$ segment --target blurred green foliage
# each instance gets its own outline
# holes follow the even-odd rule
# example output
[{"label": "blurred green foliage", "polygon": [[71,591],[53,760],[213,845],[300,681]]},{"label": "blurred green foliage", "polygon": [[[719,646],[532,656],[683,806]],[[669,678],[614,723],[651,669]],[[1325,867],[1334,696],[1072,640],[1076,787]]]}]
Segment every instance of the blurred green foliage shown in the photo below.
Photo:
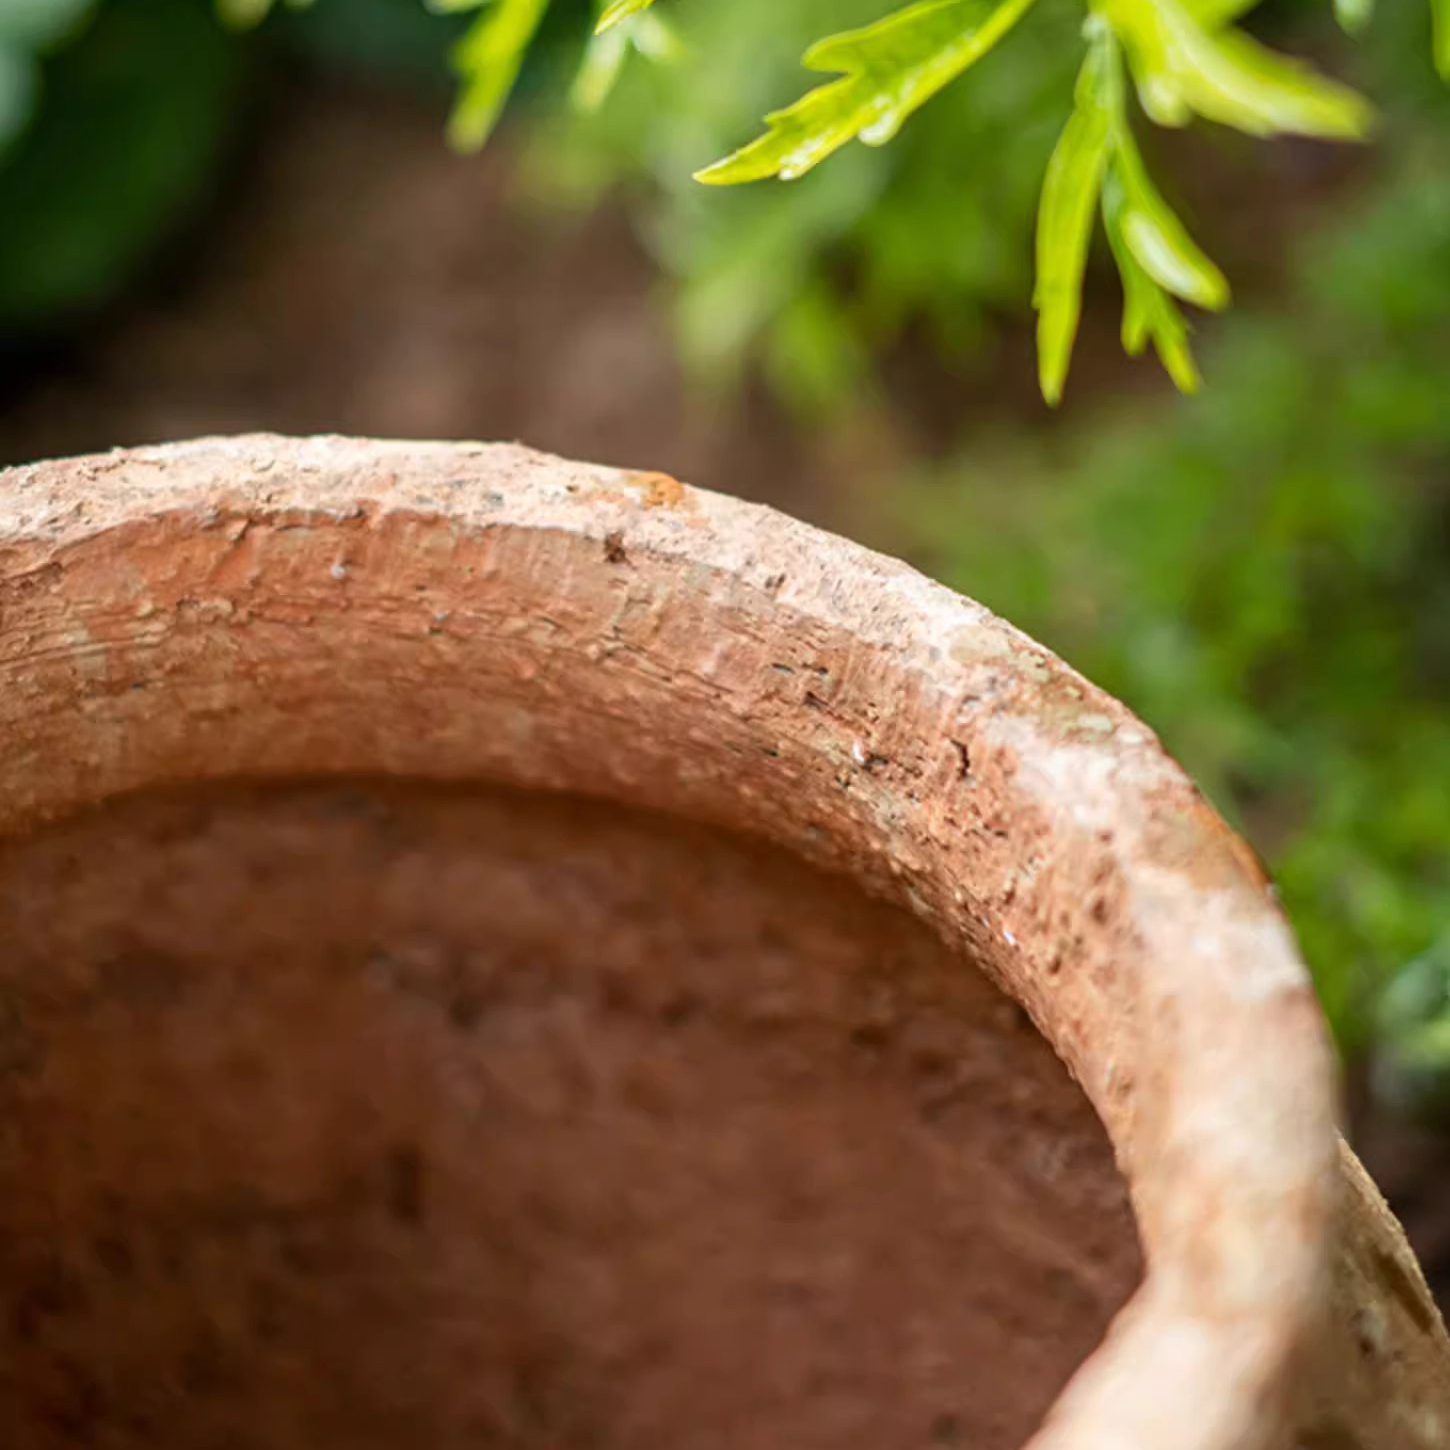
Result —
[{"label": "blurred green foliage", "polygon": [[1434,944],[1399,972],[1380,997],[1374,1016],[1376,1047],[1372,1081],[1379,1099],[1400,1113],[1432,1124],[1450,1119],[1450,926]]},{"label": "blurred green foliage", "polygon": [[[799,54],[823,30],[880,19],[883,0],[733,0],[731,5],[666,5],[688,62],[674,66],[628,66],[606,108],[580,115],[543,105],[531,116],[531,173],[581,202],[623,186],[659,259],[677,283],[677,318],[683,354],[703,372],[730,377],[748,357],[760,357],[773,381],[800,403],[828,410],[869,383],[868,357],[912,326],[924,326],[946,354],[972,349],[992,315],[1019,310],[1030,289],[1034,228],[1043,176],[1072,107],[1085,9],[1079,0],[1038,0],[1029,17],[960,83],[946,86],[892,138],[891,146],[847,146],[800,180],[724,198],[701,193],[688,178],[756,128],[754,118],[799,87]],[[1081,221],[1095,210],[1099,180],[1110,241],[1130,295],[1122,334],[1131,352],[1153,339],[1181,387],[1196,377],[1170,293],[1213,308],[1227,300],[1223,279],[1192,245],[1169,204],[1175,200],[1171,174],[1159,192],[1148,179],[1121,100],[1079,85],[1079,98],[1111,115],[1111,125],[1097,130]],[[1173,105],[1159,97],[1159,114],[1172,120],[1197,107],[1247,129],[1358,129],[1363,111],[1343,88],[1296,91],[1256,48],[1249,53],[1247,98],[1235,90]],[[1410,75],[1431,77],[1429,11],[1401,9],[1379,23],[1371,41],[1382,52],[1391,33],[1399,62],[1383,80],[1393,93]],[[1278,0],[1256,7],[1239,0],[1194,0],[1195,12],[1230,17],[1249,7],[1269,32],[1293,25],[1298,42],[1330,17],[1321,0]],[[1061,260],[1060,283],[1038,292],[1075,303],[1088,236],[1081,227],[1045,226],[1040,233],[1040,273]],[[1076,324],[1073,306],[1044,313],[1043,385],[1051,397],[1059,390]],[[745,148],[726,171],[748,177],[781,162],[785,142],[773,134]],[[559,29],[547,61],[562,74],[577,55],[577,34]],[[823,119],[811,164],[844,136],[832,112]],[[1154,268],[1168,238],[1181,264]],[[797,136],[805,123],[790,119],[779,136]],[[836,65],[836,52],[816,49],[815,60]],[[1373,68],[1356,52],[1361,73]]]},{"label": "blurred green foliage", "polygon": [[[1046,168],[1036,226],[1039,375],[1043,397],[1053,406],[1060,400],[1077,332],[1084,271],[1099,204],[1125,293],[1122,339],[1129,354],[1141,353],[1150,337],[1174,382],[1186,392],[1198,386],[1183,319],[1174,299],[1213,310],[1227,305],[1229,287],[1152,184],[1133,135],[1127,92],[1131,83],[1144,115],[1160,126],[1181,127],[1200,117],[1258,137],[1291,134],[1343,140],[1363,139],[1371,127],[1372,109],[1356,92],[1267,47],[1237,24],[1260,0],[1087,0],[1081,42],[1070,49],[1083,57],[1072,110]],[[765,133],[693,175],[700,182],[724,186],[770,178],[796,181],[855,140],[875,148],[894,140],[910,117],[999,47],[1033,9],[1035,0],[917,0],[815,41],[804,53],[805,68],[829,76],[791,105],[767,111]],[[552,4],[550,0],[430,0],[436,10],[480,11],[452,52],[461,88],[449,135],[464,150],[479,147],[490,136]],[[596,113],[622,74],[630,49],[659,60],[690,53],[649,0],[596,0],[594,35],[586,46],[572,94],[577,110]],[[1371,16],[1368,0],[1356,0],[1338,11],[1346,27],[1361,30]],[[255,19],[269,11],[273,0],[220,0],[227,10]],[[756,52],[768,31],[745,29],[733,5],[728,21]],[[694,51],[691,75],[715,65],[714,47]],[[668,124],[657,111],[649,125]]]},{"label": "blurred green foliage", "polygon": [[41,92],[41,59],[82,26],[95,0],[6,0],[0,7],[0,157],[4,154],[34,114]]},{"label": "blurred green foliage", "polygon": [[0,34],[12,37],[6,54],[26,54],[33,67],[34,90],[43,101],[16,126],[0,162],[0,329],[12,335],[44,331],[107,302],[130,279],[169,225],[193,207],[213,179],[239,99],[246,54],[219,29],[209,7],[189,0],[108,0],[94,7],[71,0],[0,0]]},{"label": "blurred green foliage", "polygon": [[908,493],[914,530],[934,572],[1005,614],[1141,713],[1218,804],[1266,853],[1342,1042],[1352,1050],[1365,1042],[1377,994],[1405,963],[1426,950],[1450,921],[1450,399],[1450,179],[1442,129],[1402,148],[1396,173],[1364,204],[1304,245],[1291,310],[1231,318],[1212,342],[1215,385],[1197,400],[1087,426],[1068,437],[973,448],[970,458],[919,481]]},{"label": "blurred green foliage", "polygon": [[[130,275],[152,237],[164,234],[216,168],[237,99],[236,77],[257,46],[206,23],[205,12],[246,29],[277,10],[265,34],[271,56],[298,46],[336,58],[367,52],[397,70],[454,67],[465,80],[452,134],[465,145],[487,134],[527,54],[523,90],[550,92],[533,125],[532,167],[575,198],[623,186],[678,291],[679,336],[686,356],[701,372],[730,377],[753,352],[799,405],[829,408],[866,384],[866,357],[909,324],[925,324],[945,352],[971,348],[992,313],[1017,308],[1028,291],[1038,187],[1072,101],[1084,11],[1081,0],[1037,0],[1026,23],[960,86],[944,84],[991,46],[954,43],[957,11],[997,24],[991,0],[935,0],[891,12],[889,0],[732,0],[731,4],[612,5],[593,0],[498,0],[444,0],[387,0],[0,0],[0,146],[10,117],[11,157],[0,154],[0,213],[25,219],[2,260],[13,283],[0,303],[0,323],[27,313],[33,325],[102,300]],[[1093,0],[1122,36],[1145,106],[1175,125],[1195,108],[1245,128],[1357,129],[1348,95],[1289,72],[1221,24],[1243,12],[1328,14],[1319,0]],[[1135,352],[1152,338],[1181,386],[1196,378],[1171,293],[1216,308],[1228,290],[1147,178],[1118,100],[1112,126],[1093,132],[1109,152],[1083,171],[1085,203],[1102,177],[1104,215],[1128,292],[1123,341]],[[849,146],[818,175],[744,199],[706,196],[689,178],[753,130],[757,117],[799,86],[799,56],[823,31],[864,26],[812,52],[821,67],[867,67],[874,91],[833,80],[790,109],[829,137],[793,175],[859,132],[875,146]],[[1044,390],[1058,393],[1076,325],[1076,295],[1086,250],[1085,207],[1044,207],[1039,232]],[[1160,12],[1194,40],[1223,50],[1209,85],[1146,20]],[[91,180],[89,225],[67,216],[62,174]],[[43,81],[49,96],[37,124],[15,141]],[[927,95],[935,99],[888,148],[879,147]],[[774,150],[762,166],[731,161],[729,176],[780,169]],[[590,41],[591,21],[620,21]],[[1080,104],[1107,104],[1079,84]],[[636,64],[631,52],[677,65]],[[1428,19],[1417,42],[1429,54]]]},{"label": "blurred green foliage", "polygon": [[[589,116],[540,105],[529,126],[531,182],[581,204],[623,187],[653,251],[675,283],[677,329],[685,358],[706,378],[729,379],[757,355],[775,384],[802,406],[830,409],[868,385],[868,355],[914,324],[923,325],[945,354],[971,350],[998,311],[1020,307],[1030,290],[1033,220],[1042,173],[1071,100],[1082,12],[1075,0],[1041,0],[1032,23],[964,85],[949,86],[885,148],[850,147],[791,185],[707,192],[692,181],[692,174],[727,151],[798,81],[800,53],[824,31],[879,18],[882,0],[732,0],[731,5],[681,4],[670,11],[685,51],[710,63],[627,67],[607,107]],[[561,72],[573,62],[573,36],[560,35],[550,55]]]},{"label": "blurred green foliage", "polygon": [[[1028,24],[963,84],[947,86],[889,148],[850,147],[806,180],[733,198],[704,194],[690,176],[753,130],[756,118],[799,84],[798,55],[823,32],[880,19],[886,0],[758,0],[653,6],[588,41],[599,0],[503,0],[475,18],[430,14],[418,0],[331,0],[295,15],[303,0],[104,0],[92,31],[60,49],[94,0],[3,0],[3,8],[49,15],[47,25],[15,26],[32,49],[53,51],[42,118],[0,171],[0,208],[29,222],[13,240],[10,297],[0,301],[0,322],[26,309],[34,323],[101,300],[131,273],[149,238],[165,233],[216,167],[237,97],[236,75],[257,53],[253,37],[228,39],[203,19],[206,10],[243,26],[279,10],[263,33],[269,55],[299,46],[334,60],[368,53],[397,70],[442,74],[449,54],[467,80],[452,130],[465,143],[488,132],[535,30],[541,31],[522,89],[550,93],[535,115],[530,169],[576,198],[624,186],[664,266],[679,281],[677,318],[683,351],[701,373],[730,377],[753,352],[799,405],[829,408],[866,383],[866,356],[909,324],[924,323],[945,351],[971,349],[991,313],[1019,306],[1029,287],[1037,193],[1053,142],[1071,108],[1083,13],[1081,0],[1037,0]],[[1181,383],[1192,379],[1177,317],[1158,283],[1184,275],[1171,269],[1154,279],[1131,259],[1136,233],[1122,226],[1115,251],[1134,290],[1123,336],[1134,350],[1152,333]],[[90,171],[97,189],[83,249],[61,192],[83,193],[45,178]],[[1057,391],[1076,313],[1044,323],[1057,341],[1045,362]],[[1219,305],[1224,288],[1187,287],[1190,301]],[[149,164],[113,165],[106,137]],[[79,253],[65,269],[55,265],[54,236]],[[1177,221],[1145,179],[1135,194],[1154,198],[1158,216]],[[1192,0],[1231,15],[1245,0]],[[685,57],[672,66],[631,62],[631,49],[654,59]],[[435,12],[477,8],[457,0],[433,0]],[[1055,293],[1075,299],[1077,278],[1069,274]],[[120,30],[136,42],[117,55]],[[1316,0],[1277,0],[1301,11]],[[104,68],[105,97],[91,95]],[[103,138],[92,155],[81,136]],[[31,285],[38,256],[44,285]]]},{"label": "blurred green foliage", "polygon": [[[1197,115],[1257,136],[1291,133],[1335,139],[1361,139],[1369,129],[1370,107],[1355,93],[1264,47],[1231,22],[1256,0],[1090,0],[1083,30],[1083,58],[1070,115],[1046,168],[1037,215],[1036,240],[1039,377],[1043,396],[1053,406],[1060,400],[1078,326],[1083,275],[1099,202],[1125,290],[1123,345],[1136,354],[1151,336],[1173,380],[1186,392],[1198,385],[1174,297],[1211,309],[1225,305],[1229,293],[1224,279],[1194,244],[1151,182],[1133,137],[1125,80],[1131,79],[1144,113],[1161,126],[1180,127]],[[1032,0],[919,0],[867,26],[817,42],[804,56],[808,68],[839,75],[787,108],[767,115],[768,133],[696,176],[711,183],[798,178],[853,138],[877,146],[894,139],[908,116],[996,48],[1031,8]]]}]

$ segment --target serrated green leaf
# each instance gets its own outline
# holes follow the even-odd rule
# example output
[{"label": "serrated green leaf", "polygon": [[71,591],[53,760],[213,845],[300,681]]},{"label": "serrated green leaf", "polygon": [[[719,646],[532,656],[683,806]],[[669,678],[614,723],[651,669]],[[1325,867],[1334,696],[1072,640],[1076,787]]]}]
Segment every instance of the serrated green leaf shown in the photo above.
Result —
[{"label": "serrated green leaf", "polygon": [[1351,89],[1320,76],[1301,63],[1275,54],[1237,29],[1210,30],[1179,0],[1099,0],[1099,7],[1128,52],[1144,109],[1162,125],[1183,125],[1191,112],[1255,135],[1290,133],[1341,139],[1360,139],[1367,133],[1373,116],[1367,102]]},{"label": "serrated green leaf", "polygon": [[611,0],[601,14],[596,27],[596,33],[605,32],[620,22],[645,10],[653,4],[655,0]]},{"label": "serrated green leaf", "polygon": [[1033,304],[1038,310],[1037,344],[1040,388],[1047,402],[1054,407],[1061,398],[1080,316],[1081,290],[1094,217],[1108,155],[1112,115],[1103,104],[1101,68],[1109,59],[1103,46],[1094,46],[1083,69],[1073,110],[1048,163],[1040,198],[1036,239],[1036,281]]},{"label": "serrated green leaf", "polygon": [[1122,343],[1129,356],[1139,356],[1150,337],[1164,367],[1181,393],[1197,392],[1201,380],[1187,343],[1188,325],[1168,294],[1138,262],[1124,236],[1121,224],[1126,203],[1120,176],[1110,173],[1103,185],[1103,216],[1106,233],[1124,288]]},{"label": "serrated green leaf", "polygon": [[811,70],[840,73],[840,78],[812,91],[790,107],[766,116],[769,132],[732,155],[697,174],[697,180],[711,184],[730,184],[777,176],[786,179],[798,178],[853,138],[877,146],[891,139],[911,114],[991,49],[1029,8],[1033,0],[921,0],[867,27],[829,37],[808,50],[803,63]]},{"label": "serrated green leaf", "polygon": [[1348,34],[1355,35],[1363,31],[1372,17],[1374,6],[1374,0],[1334,0],[1334,7],[1336,18],[1342,29]]},{"label": "serrated green leaf", "polygon": [[1450,82],[1450,0],[1431,0],[1433,28],[1433,52],[1436,68],[1441,77]]},{"label": "serrated green leaf", "polygon": [[1115,141],[1111,165],[1123,195],[1119,225],[1123,242],[1144,271],[1159,285],[1184,300],[1210,310],[1220,310],[1229,302],[1230,290],[1223,273],[1194,242],[1175,213],[1168,206],[1151,181],[1125,119],[1115,129]]},{"label": "serrated green leaf", "polygon": [[464,84],[449,125],[449,141],[460,150],[478,150],[491,134],[520,70],[525,53],[547,9],[550,0],[494,0],[490,8],[473,23],[455,48],[453,63]]}]

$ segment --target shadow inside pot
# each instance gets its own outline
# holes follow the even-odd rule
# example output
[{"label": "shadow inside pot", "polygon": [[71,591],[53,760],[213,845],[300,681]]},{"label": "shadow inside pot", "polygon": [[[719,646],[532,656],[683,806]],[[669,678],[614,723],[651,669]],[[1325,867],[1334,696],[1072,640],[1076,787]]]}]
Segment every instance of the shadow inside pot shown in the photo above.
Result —
[{"label": "shadow inside pot", "polygon": [[1019,1011],[915,919],[756,841],[567,796],[354,779],[224,783],[125,796],[0,848],[0,1157],[0,1413],[17,1450],[87,1444],[181,1450],[400,1450],[404,1447],[785,1447],[813,1450],[949,1445],[1015,1450],[1142,1277],[1134,1221],[1101,1124],[1066,1071]]}]

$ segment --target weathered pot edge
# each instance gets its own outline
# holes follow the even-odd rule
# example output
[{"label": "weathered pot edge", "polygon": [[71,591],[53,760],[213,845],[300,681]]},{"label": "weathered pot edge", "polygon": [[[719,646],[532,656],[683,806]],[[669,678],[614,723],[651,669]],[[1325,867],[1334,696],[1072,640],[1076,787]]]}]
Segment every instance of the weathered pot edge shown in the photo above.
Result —
[{"label": "weathered pot edge", "polygon": [[[482,559],[526,569],[529,551],[554,550],[579,638],[604,648],[588,667],[607,675],[614,643],[681,680],[687,672],[715,692],[684,712],[681,732],[751,709],[778,730],[797,718],[754,676],[775,643],[809,635],[850,640],[843,671],[855,674],[827,722],[795,730],[792,786],[822,800],[846,755],[864,805],[828,819],[863,839],[830,858],[907,900],[950,940],[969,940],[1083,1080],[1118,1147],[1135,1199],[1150,1269],[1146,1284],[1063,1395],[1033,1447],[1244,1450],[1281,1445],[1292,1424],[1306,1449],[1450,1444],[1450,1345],[1401,1233],[1334,1132],[1331,1063],[1292,941],[1258,869],[1135,718],[1009,625],[895,562],[762,509],[649,475],[571,464],[513,447],[254,437],[173,445],[20,468],[0,476],[0,736],[12,745],[0,767],[0,830],[149,779],[129,744],[68,767],[52,758],[35,726],[39,703],[105,702],[118,681],[105,674],[123,651],[172,647],[164,622],[202,594],[219,607],[207,627],[240,638],[281,557],[278,530],[301,532],[288,551],[317,563],[318,611],[396,606],[389,564],[440,520]],[[1050,896],[988,846],[963,847],[945,784],[972,759],[996,762],[982,785],[1058,846],[1098,839],[1121,895],[1080,901],[1084,930],[1103,928],[1105,984],[1082,981],[1035,949],[1036,912]],[[679,785],[690,809],[728,800],[735,819],[800,848],[786,808],[708,780]],[[726,639],[668,635],[671,609],[746,622]],[[647,799],[653,785],[616,769],[603,793]],[[615,619],[620,568],[633,571],[630,634]],[[93,646],[101,618],[124,637],[99,667]],[[459,649],[490,648],[498,639],[477,623]],[[451,740],[454,764],[467,764],[469,741]],[[178,564],[166,551],[184,535],[189,552]],[[533,579],[519,601],[537,603],[543,584]],[[719,652],[745,637],[737,659]]]}]

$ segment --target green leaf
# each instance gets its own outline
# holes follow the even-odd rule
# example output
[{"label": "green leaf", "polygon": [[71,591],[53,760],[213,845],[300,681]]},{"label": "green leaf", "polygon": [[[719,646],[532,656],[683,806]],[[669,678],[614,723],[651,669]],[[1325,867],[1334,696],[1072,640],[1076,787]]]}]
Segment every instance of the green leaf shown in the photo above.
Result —
[{"label": "green leaf", "polygon": [[520,70],[525,53],[548,8],[549,0],[494,0],[489,9],[474,22],[455,48],[453,64],[465,84],[449,124],[449,141],[460,150],[479,150],[491,134]]},{"label": "green leaf", "polygon": [[1123,346],[1130,356],[1139,356],[1150,337],[1164,366],[1180,392],[1195,393],[1201,381],[1187,344],[1188,325],[1168,294],[1139,263],[1125,238],[1122,225],[1126,202],[1121,179],[1116,173],[1110,173],[1103,186],[1103,214],[1106,232],[1124,286]]},{"label": "green leaf", "polygon": [[1122,241],[1142,269],[1163,289],[1208,310],[1220,310],[1229,302],[1230,288],[1220,269],[1200,249],[1154,187],[1124,118],[1115,128],[1112,166],[1122,197],[1118,224]]},{"label": "green leaf", "polygon": [[1075,106],[1048,163],[1039,206],[1036,243],[1037,278],[1033,302],[1039,313],[1037,333],[1039,378],[1045,400],[1054,407],[1061,399],[1079,319],[1081,290],[1093,219],[1108,155],[1112,115],[1102,103],[1102,68],[1110,59],[1104,46],[1096,44],[1088,55],[1077,89]]},{"label": "green leaf", "polygon": [[1441,77],[1450,82],[1450,0],[1431,0],[1433,27],[1433,53],[1436,67]]},{"label": "green leaf", "polygon": [[1098,0],[1099,8],[1127,49],[1144,108],[1160,124],[1181,125],[1194,113],[1255,135],[1288,133],[1356,140],[1367,134],[1373,116],[1367,102],[1351,89],[1317,75],[1304,64],[1275,54],[1238,30],[1209,31],[1179,0]]},{"label": "green leaf", "polygon": [[596,33],[605,32],[620,22],[645,10],[653,4],[655,0],[610,0],[597,22]]},{"label": "green leaf", "polygon": [[1140,354],[1150,337],[1172,379],[1183,392],[1196,391],[1199,379],[1187,346],[1188,325],[1168,294],[1174,293],[1207,308],[1223,307],[1228,299],[1228,285],[1221,272],[1192,240],[1149,179],[1128,122],[1119,46],[1112,31],[1100,17],[1089,20],[1090,49],[1077,83],[1073,116],[1053,157],[1044,186],[1039,226],[1039,367],[1044,395],[1051,404],[1060,397],[1078,319],[1080,289],[1095,200],[1101,189],[1103,220],[1124,287],[1123,347],[1132,356]]},{"label": "green leaf", "polygon": [[616,27],[605,31],[597,31],[589,40],[570,92],[570,101],[576,110],[586,113],[598,112],[613,90],[622,71],[629,49],[629,35],[623,27]]},{"label": "green leaf", "polygon": [[1355,35],[1364,30],[1372,16],[1375,0],[1335,0],[1334,7],[1336,17],[1342,29],[1348,34]]},{"label": "green leaf", "polygon": [[766,116],[769,132],[739,151],[697,174],[697,180],[712,184],[730,184],[776,176],[797,179],[853,138],[877,146],[892,139],[908,116],[990,50],[1032,4],[1032,0],[922,0],[867,27],[829,37],[808,50],[803,63],[811,70],[840,73],[840,78],[810,92],[791,107]]},{"label": "green leaf", "polygon": [[629,51],[633,50],[655,63],[666,64],[678,61],[686,49],[673,29],[655,14],[637,14],[626,23],[595,31],[590,37],[570,91],[570,103],[576,111],[589,115],[600,110],[614,89],[622,73]]}]

